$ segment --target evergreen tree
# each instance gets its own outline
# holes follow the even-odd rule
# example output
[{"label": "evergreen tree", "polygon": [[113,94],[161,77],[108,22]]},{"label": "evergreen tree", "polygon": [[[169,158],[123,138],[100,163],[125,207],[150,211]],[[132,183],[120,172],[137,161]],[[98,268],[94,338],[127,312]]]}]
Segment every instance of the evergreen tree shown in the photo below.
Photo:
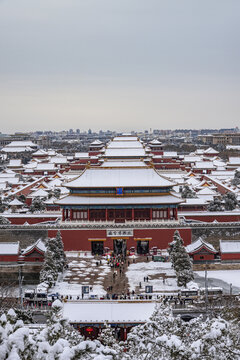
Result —
[{"label": "evergreen tree", "polygon": [[16,314],[13,309],[10,309],[7,314],[8,315],[3,314],[0,318],[0,360],[32,360],[32,350],[33,342],[29,335],[29,329],[25,327],[22,321],[17,319]]},{"label": "evergreen tree", "polygon": [[25,195],[21,194],[20,194],[18,198],[18,200],[25,204],[26,200],[26,199]]},{"label": "evergreen tree", "polygon": [[58,231],[56,237],[56,245],[58,248],[58,259],[60,266],[60,271],[62,272],[66,266],[67,262],[66,256],[64,250],[64,245],[62,239],[61,233],[62,232]]},{"label": "evergreen tree", "polygon": [[210,202],[208,207],[208,211],[223,211],[223,209],[222,200],[216,197],[213,199],[214,200]]},{"label": "evergreen tree", "polygon": [[228,192],[228,193],[224,195],[223,200],[224,198],[224,204],[225,210],[234,210],[237,206],[238,202],[235,194],[231,192]]},{"label": "evergreen tree", "polygon": [[116,338],[113,333],[113,330],[109,324],[105,324],[105,326],[101,331],[98,337],[98,339],[104,346],[105,347],[103,351],[104,355],[111,355],[113,360],[114,359],[122,359],[124,349],[124,345],[123,343],[116,340]]},{"label": "evergreen tree", "polygon": [[46,282],[50,287],[53,286],[53,285],[57,279],[58,274],[58,270],[56,265],[53,252],[47,247],[44,258],[44,261],[43,266],[40,272],[40,282]]},{"label": "evergreen tree", "polygon": [[11,223],[8,219],[3,216],[0,216],[0,225],[10,225]]},{"label": "evergreen tree", "polygon": [[181,194],[182,198],[196,198],[196,194],[188,185],[184,185],[181,191]]},{"label": "evergreen tree", "polygon": [[176,230],[174,234],[173,242],[168,245],[170,245],[169,252],[171,261],[177,277],[177,280],[178,286],[183,286],[185,287],[188,282],[193,280],[194,278],[193,272],[192,269],[192,263],[190,258],[183,244],[183,241],[178,230]]},{"label": "evergreen tree", "polygon": [[46,200],[39,197],[35,197],[37,198],[34,198],[30,207],[30,211],[33,212],[37,211],[41,211],[45,210],[46,206],[44,203],[44,200]]},{"label": "evergreen tree", "polygon": [[236,170],[234,175],[234,179],[232,181],[232,185],[238,186],[239,184],[240,186],[240,171]]}]

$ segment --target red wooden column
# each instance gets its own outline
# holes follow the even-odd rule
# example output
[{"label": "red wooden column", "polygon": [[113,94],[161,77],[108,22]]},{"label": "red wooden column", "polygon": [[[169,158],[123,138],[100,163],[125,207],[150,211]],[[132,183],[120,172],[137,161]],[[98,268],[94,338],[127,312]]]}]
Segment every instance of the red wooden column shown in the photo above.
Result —
[{"label": "red wooden column", "polygon": [[124,335],[123,333],[124,340],[123,338],[124,341],[127,340],[127,330],[125,326],[124,331]]},{"label": "red wooden column", "polygon": [[74,210],[70,209],[70,219],[72,222],[73,218],[73,211]]},{"label": "red wooden column", "polygon": [[87,219],[89,222],[90,218],[90,212],[88,208],[87,210]]},{"label": "red wooden column", "polygon": [[132,220],[134,220],[134,208],[132,208]]},{"label": "red wooden column", "polygon": [[152,212],[153,214],[152,208],[150,208],[150,220],[152,220]]},{"label": "red wooden column", "polygon": [[175,211],[175,218],[177,221],[178,217],[178,208],[176,206]]},{"label": "red wooden column", "polygon": [[167,219],[170,219],[170,208],[168,208],[167,211]]},{"label": "red wooden column", "polygon": [[108,218],[108,212],[106,207],[105,212],[105,219],[107,222]]},{"label": "red wooden column", "polygon": [[62,209],[62,221],[65,221],[65,209]]}]

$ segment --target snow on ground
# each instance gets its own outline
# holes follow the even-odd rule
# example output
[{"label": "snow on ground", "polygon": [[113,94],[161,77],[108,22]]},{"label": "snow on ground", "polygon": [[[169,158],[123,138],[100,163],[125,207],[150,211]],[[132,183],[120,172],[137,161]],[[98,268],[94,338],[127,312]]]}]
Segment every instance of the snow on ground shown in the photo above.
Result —
[{"label": "snow on ground", "polygon": [[101,265],[96,266],[96,261],[93,256],[86,254],[88,255],[84,256],[80,256],[87,253],[79,252],[67,252],[67,258],[76,258],[76,260],[71,260],[68,264],[68,269],[64,272],[63,276],[63,280],[57,282],[56,286],[51,289],[51,293],[58,293],[64,296],[72,296],[75,300],[77,296],[82,297],[82,286],[88,285],[93,289],[90,292],[89,296],[97,295],[99,297],[106,294],[106,292],[103,287],[103,283],[105,275],[110,272],[110,268],[107,264],[107,261],[104,259],[101,260]]},{"label": "snow on ground", "polygon": [[[81,284],[77,283],[69,283],[62,281],[64,282],[58,282],[55,287],[51,288],[51,293],[57,293],[57,291],[60,295],[67,296],[72,296],[73,300],[77,300],[76,299],[78,295],[81,300],[82,296],[82,286],[89,285],[88,282],[82,282]],[[102,285],[94,285],[92,289],[92,291],[90,291],[89,296],[93,295],[102,296],[106,294],[104,290]]]},{"label": "snow on ground", "polygon": [[[164,291],[169,292],[178,290],[177,282],[175,277],[174,271],[171,266],[171,262],[156,262],[150,261],[152,262],[142,262],[130,264],[126,273],[128,280],[130,291],[134,290],[138,287],[140,282],[144,293],[145,289],[145,285],[153,285],[153,292],[159,292],[164,293]],[[149,282],[144,281],[144,277],[149,277]],[[164,282],[164,276],[166,277]]]},{"label": "snow on ground", "polygon": [[[207,273],[208,278],[221,280],[227,283],[240,288],[240,270],[209,270]],[[199,276],[204,277],[205,277],[205,271],[195,271],[197,272],[193,272]]]},{"label": "snow on ground", "polygon": [[92,252],[76,251],[65,251],[66,256],[69,257],[74,258],[72,257],[80,258],[78,257],[85,258],[94,258],[94,256],[90,253]]}]

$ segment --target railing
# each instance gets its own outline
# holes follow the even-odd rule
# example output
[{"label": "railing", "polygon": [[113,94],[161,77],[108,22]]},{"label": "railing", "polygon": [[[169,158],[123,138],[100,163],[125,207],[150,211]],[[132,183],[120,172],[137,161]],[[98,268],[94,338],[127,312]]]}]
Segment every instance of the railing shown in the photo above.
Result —
[{"label": "railing", "polygon": [[7,225],[0,225],[1,230],[7,229],[8,230],[46,230],[53,229],[51,230],[66,229],[75,229],[79,228],[90,229],[112,229],[141,228],[193,228],[217,228],[240,228],[240,222],[232,222],[210,223],[203,222],[201,223],[187,223],[180,221],[174,220],[160,221],[151,220],[147,221],[134,221],[122,223],[108,222],[110,221],[95,222],[65,221],[59,221],[53,224],[43,224],[39,223],[30,225],[17,225],[13,224]]}]

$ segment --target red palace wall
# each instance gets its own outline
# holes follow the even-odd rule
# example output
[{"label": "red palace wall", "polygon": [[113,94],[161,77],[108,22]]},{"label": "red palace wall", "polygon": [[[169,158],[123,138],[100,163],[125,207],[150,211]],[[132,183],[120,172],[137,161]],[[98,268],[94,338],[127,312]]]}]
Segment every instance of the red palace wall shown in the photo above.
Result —
[{"label": "red palace wall", "polygon": [[224,253],[226,254],[221,254],[221,260],[240,260],[240,253]]},{"label": "red palace wall", "polygon": [[196,220],[206,222],[212,222],[215,220],[217,220],[219,222],[235,222],[240,221],[240,214],[233,214],[229,213],[229,214],[218,215],[216,214],[215,216],[214,211],[211,215],[205,214],[207,215],[201,216],[196,214],[186,215],[183,213],[179,213],[179,214],[184,216],[187,219],[192,220]]},{"label": "red palace wall", "polygon": [[56,221],[59,216],[45,217],[44,216],[40,217],[30,217],[32,216],[26,217],[11,217],[11,215],[5,217],[11,222],[11,224],[21,225],[25,223],[26,222],[29,224],[35,224],[44,222],[49,221]]},{"label": "red palace wall", "polygon": [[[94,230],[69,229],[65,230],[61,230],[61,233],[64,245],[64,248],[67,252],[72,250],[77,251],[81,250],[86,251],[91,251],[91,241],[87,240],[90,238],[94,238],[97,239],[106,238],[106,241],[104,241],[104,247],[108,247],[113,251],[113,239],[106,236],[106,230]],[[134,236],[127,239],[127,249],[130,249],[130,247],[136,247],[137,243],[133,238],[152,238],[149,243],[149,247],[157,246],[160,249],[164,249],[168,248],[168,244],[173,240],[173,236],[176,229],[160,228],[162,229],[138,229],[134,230]],[[184,241],[184,244],[187,245],[191,243],[191,229],[180,229],[179,232]],[[55,237],[58,230],[48,230],[48,237]]]},{"label": "red palace wall", "polygon": [[193,260],[199,261],[210,260],[214,260],[214,254],[194,254],[193,256]]},{"label": "red palace wall", "polygon": [[18,255],[0,255],[0,262],[17,262],[18,260]]}]

